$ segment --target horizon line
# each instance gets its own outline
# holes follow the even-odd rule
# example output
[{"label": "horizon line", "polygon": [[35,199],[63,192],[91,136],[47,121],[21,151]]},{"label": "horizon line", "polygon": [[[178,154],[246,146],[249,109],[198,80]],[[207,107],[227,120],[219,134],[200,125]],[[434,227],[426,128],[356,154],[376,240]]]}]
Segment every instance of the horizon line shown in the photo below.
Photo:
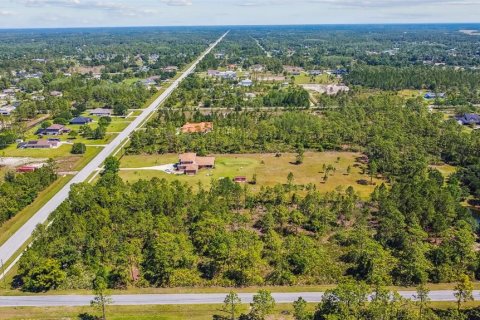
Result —
[{"label": "horizon line", "polygon": [[306,26],[395,26],[418,25],[480,25],[480,22],[393,22],[360,22],[358,23],[316,23],[294,24],[243,24],[207,25],[209,24],[201,25],[128,25],[120,26],[122,25],[114,26],[69,26],[61,27],[57,26],[53,27],[0,27],[0,31],[15,30],[44,30],[67,29],[103,29],[140,28],[208,28],[237,27],[263,27]]}]

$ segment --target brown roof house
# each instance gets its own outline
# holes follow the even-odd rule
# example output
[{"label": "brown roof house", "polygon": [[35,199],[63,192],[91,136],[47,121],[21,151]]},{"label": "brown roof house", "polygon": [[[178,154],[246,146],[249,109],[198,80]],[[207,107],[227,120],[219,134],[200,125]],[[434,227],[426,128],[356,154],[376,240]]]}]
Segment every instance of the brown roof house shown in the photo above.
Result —
[{"label": "brown roof house", "polygon": [[188,175],[193,175],[197,174],[200,169],[206,168],[211,169],[215,167],[215,157],[200,157],[195,153],[185,153],[179,155],[179,162],[177,165],[177,170],[183,172]]},{"label": "brown roof house", "polygon": [[199,123],[186,123],[183,127],[182,125],[181,132],[184,133],[207,133],[212,131],[213,129],[213,123],[211,122],[201,122]]}]

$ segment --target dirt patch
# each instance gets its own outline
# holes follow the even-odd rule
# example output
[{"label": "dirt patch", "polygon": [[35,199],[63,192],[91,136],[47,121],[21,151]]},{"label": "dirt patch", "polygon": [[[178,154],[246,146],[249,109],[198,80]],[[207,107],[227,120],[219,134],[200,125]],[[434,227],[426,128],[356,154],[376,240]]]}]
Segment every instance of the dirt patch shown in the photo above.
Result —
[{"label": "dirt patch", "polygon": [[56,161],[56,171],[59,172],[66,172],[73,171],[76,165],[82,158],[81,156],[69,156],[60,159]]},{"label": "dirt patch", "polygon": [[45,163],[48,159],[31,158],[25,157],[0,157],[0,167],[15,167],[24,165],[29,164],[41,164]]},{"label": "dirt patch", "polygon": [[102,66],[95,66],[91,67],[85,66],[72,67],[71,69],[71,73],[88,74],[91,72],[93,74],[100,74],[105,67],[106,66],[100,65]]},{"label": "dirt patch", "polygon": [[320,93],[320,94],[335,95],[339,93],[340,92],[347,92],[351,89],[348,86],[344,85],[338,85],[332,84],[328,85],[316,84],[302,84],[301,86],[305,89],[310,91],[314,91]]}]

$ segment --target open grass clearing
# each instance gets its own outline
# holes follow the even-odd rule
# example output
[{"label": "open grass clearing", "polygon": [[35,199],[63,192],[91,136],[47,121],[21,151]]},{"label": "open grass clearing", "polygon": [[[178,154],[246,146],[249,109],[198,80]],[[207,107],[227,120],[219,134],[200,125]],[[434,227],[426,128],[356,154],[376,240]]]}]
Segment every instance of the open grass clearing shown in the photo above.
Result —
[{"label": "open grass clearing", "polygon": [[[120,306],[107,306],[106,312],[108,319],[115,320],[201,320],[211,320],[214,315],[228,315],[221,310],[222,305],[216,304],[208,304],[204,305],[178,305],[158,306],[152,305]],[[36,320],[40,319],[45,320],[47,319],[52,320],[78,319],[80,314],[100,315],[99,311],[91,307],[86,306],[84,307],[14,307],[1,308],[0,319],[29,319]],[[267,318],[270,320],[293,320],[293,308],[292,304],[277,304],[273,313]],[[451,308],[455,308],[457,304],[450,302],[429,302],[429,307],[441,309]],[[469,302],[464,304],[464,308],[479,307],[479,302]],[[249,308],[247,304],[243,304],[239,310],[242,313],[247,313]],[[309,303],[307,306],[308,310],[314,311],[316,307],[316,303]]]},{"label": "open grass clearing", "polygon": [[[227,315],[221,311],[222,305],[209,304],[205,305],[185,305],[153,306],[149,305],[125,306],[107,306],[107,318],[110,320],[154,320],[211,320],[213,315]],[[29,307],[7,308],[1,308],[0,319],[78,319],[80,314],[100,315],[99,311],[87,306],[85,307]],[[269,320],[288,320],[293,319],[292,315],[293,307],[289,304],[278,304]],[[248,312],[248,305],[241,306],[239,311],[244,313]],[[312,304],[308,307],[314,309],[315,305]]]},{"label": "open grass clearing", "polygon": [[337,84],[338,82],[337,78],[333,76],[326,74],[324,74],[312,77],[306,73],[302,73],[302,74],[295,76],[295,84]]},{"label": "open grass clearing", "polygon": [[[318,190],[325,192],[333,191],[339,187],[353,186],[362,197],[367,197],[374,189],[374,185],[361,185],[356,181],[363,180],[370,181],[370,177],[364,171],[363,165],[356,163],[356,158],[362,155],[358,153],[344,152],[306,152],[303,164],[299,165],[294,164],[295,160],[295,154],[282,154],[279,158],[272,154],[216,155],[216,168],[211,170],[200,170],[196,176],[172,175],[160,171],[146,170],[121,171],[120,176],[125,180],[130,182],[155,177],[164,178],[171,181],[177,179],[195,186],[200,183],[205,186],[209,185],[212,179],[231,178],[238,176],[245,176],[250,180],[255,173],[257,177],[257,185],[250,187],[258,191],[261,186],[273,186],[279,183],[283,184],[287,183],[287,175],[292,171],[295,184],[305,184],[312,183],[316,185]],[[141,168],[177,162],[178,156],[174,154],[166,155],[138,155],[121,157],[121,168]],[[333,166],[336,170],[330,173],[326,182],[323,181],[324,173],[323,164]],[[374,178],[374,183],[378,184],[383,181]],[[349,166],[351,170],[350,174],[346,173]]]}]

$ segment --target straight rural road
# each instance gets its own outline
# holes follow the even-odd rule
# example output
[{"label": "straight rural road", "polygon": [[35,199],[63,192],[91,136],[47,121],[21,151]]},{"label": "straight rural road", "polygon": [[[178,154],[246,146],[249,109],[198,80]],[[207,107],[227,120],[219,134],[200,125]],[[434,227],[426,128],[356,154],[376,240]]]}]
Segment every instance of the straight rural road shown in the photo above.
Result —
[{"label": "straight rural road", "polygon": [[[228,33],[227,31],[205,51],[196,60],[178,79],[173,81],[171,85],[150,105],[133,121],[110,143],[93,159],[81,170],[29,220],[0,247],[0,261],[6,262],[12,258],[13,256],[28,240],[38,224],[42,224],[46,222],[50,214],[68,197],[71,186],[78,183],[84,182],[97,168],[101,166],[105,159],[115,151],[129,136],[133,132],[158,108],[160,104],[164,102],[185,78],[193,72],[198,64]],[[4,277],[13,264],[13,263],[5,268],[5,273],[0,273],[0,280]]]},{"label": "straight rural road", "polygon": [[[217,293],[213,294],[146,294],[124,295],[115,295],[111,297],[114,305],[185,305],[208,304],[222,304],[227,293]],[[53,295],[51,296],[8,296],[0,297],[0,307],[56,307],[79,306],[88,306],[93,297],[88,295]],[[322,292],[300,292],[296,293],[271,293],[277,303],[291,303],[301,297],[310,303],[316,303],[321,302]],[[432,301],[442,302],[455,301],[454,292],[450,290],[444,290],[440,291],[431,291],[429,295]],[[238,293],[243,303],[248,303],[252,302],[253,293]],[[415,291],[400,291],[399,294],[405,298],[414,299]],[[473,291],[475,300],[480,300],[480,291]]]}]

